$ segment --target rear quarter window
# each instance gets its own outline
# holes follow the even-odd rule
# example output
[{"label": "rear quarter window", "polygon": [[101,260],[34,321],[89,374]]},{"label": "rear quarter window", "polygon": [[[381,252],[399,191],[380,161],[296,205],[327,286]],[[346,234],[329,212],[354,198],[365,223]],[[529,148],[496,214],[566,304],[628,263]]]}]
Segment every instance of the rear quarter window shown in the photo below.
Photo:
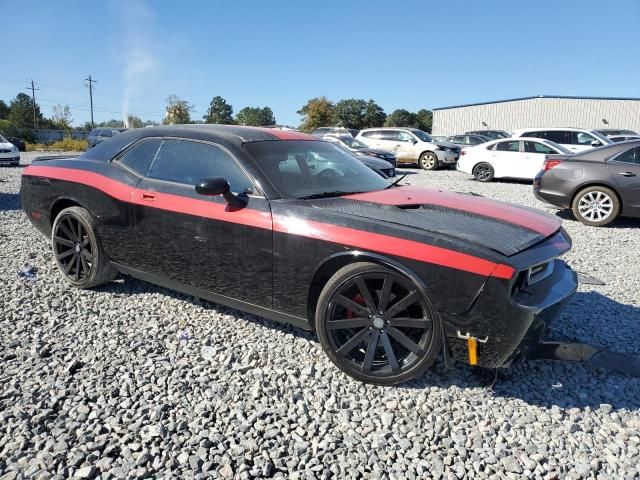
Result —
[{"label": "rear quarter window", "polygon": [[118,161],[121,164],[125,165],[132,170],[142,176],[147,176],[150,167],[163,140],[156,138],[152,139],[146,139],[139,142],[132,146]]}]

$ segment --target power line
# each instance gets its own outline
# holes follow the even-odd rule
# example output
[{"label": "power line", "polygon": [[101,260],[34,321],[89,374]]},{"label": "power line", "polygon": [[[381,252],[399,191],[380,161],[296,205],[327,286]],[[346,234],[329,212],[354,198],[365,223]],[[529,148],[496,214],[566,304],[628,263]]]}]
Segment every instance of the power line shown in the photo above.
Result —
[{"label": "power line", "polygon": [[90,94],[90,98],[91,118],[91,123],[92,129],[95,128],[93,112],[92,88],[93,84],[98,82],[94,80],[93,81],[91,75],[89,75],[89,77],[84,81],[88,82],[88,86]]},{"label": "power line", "polygon": [[37,131],[38,127],[37,122],[36,107],[35,92],[36,90],[40,90],[39,88],[35,88],[34,82],[35,81],[31,80],[31,85],[29,88],[28,84],[26,88],[28,90],[30,87],[32,94],[32,99],[33,117],[34,127]]}]

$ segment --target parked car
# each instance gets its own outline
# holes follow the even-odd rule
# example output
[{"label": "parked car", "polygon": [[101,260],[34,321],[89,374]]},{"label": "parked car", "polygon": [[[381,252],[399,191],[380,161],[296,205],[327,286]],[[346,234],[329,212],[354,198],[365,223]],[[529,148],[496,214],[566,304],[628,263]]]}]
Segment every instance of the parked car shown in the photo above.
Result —
[{"label": "parked car", "polygon": [[613,142],[621,142],[631,140],[636,140],[640,139],[640,135],[612,135],[607,138]]},{"label": "parked car", "polygon": [[508,132],[503,130],[477,130],[465,132],[466,134],[481,135],[488,137],[494,140],[497,140],[503,138],[508,138],[512,135]]},{"label": "parked car", "polygon": [[607,137],[618,136],[623,136],[627,135],[632,136],[640,136],[637,132],[631,130],[625,129],[597,129],[595,131],[602,135]]},{"label": "parked car", "polygon": [[[363,163],[384,178],[391,178],[396,176],[396,171],[395,162],[393,165],[388,161],[376,157],[364,155],[357,155],[346,146],[338,142],[332,141],[332,142],[347,153]],[[322,137],[323,140],[331,141],[328,136]],[[322,160],[329,161],[327,159],[318,158],[318,160]]]},{"label": "parked car", "polygon": [[354,137],[358,134],[359,130],[355,129],[349,129],[342,127],[319,127],[311,132],[311,134],[318,137],[322,137],[329,134],[344,135],[350,135]]},{"label": "parked car", "polygon": [[534,193],[537,198],[562,208],[571,208],[576,218],[586,225],[597,226],[607,225],[619,216],[640,217],[640,139],[606,146],[574,154],[568,157],[558,157],[550,156],[545,162],[544,168],[534,180]]},{"label": "parked car", "polygon": [[16,137],[9,137],[7,140],[16,147],[17,147],[20,152],[25,152],[26,150],[26,144],[24,140],[24,139]]},{"label": "parked car", "polygon": [[467,134],[463,135],[458,135],[450,137],[446,140],[450,143],[460,146],[461,149],[469,148],[478,145],[491,141],[492,141],[492,138],[482,135],[478,135]]},{"label": "parked car", "polygon": [[339,144],[347,149],[356,156],[360,155],[365,156],[376,157],[382,160],[384,160],[392,164],[395,169],[396,165],[396,156],[390,151],[372,148],[359,140],[348,135],[340,135],[331,134],[321,137],[325,140],[335,142]]},{"label": "parked car", "polygon": [[476,180],[487,183],[495,178],[533,179],[542,168],[547,155],[553,154],[560,155],[573,153],[559,145],[549,141],[535,138],[512,138],[491,141],[462,151],[461,156],[457,164],[457,170],[473,175]]},{"label": "parked car", "polygon": [[443,165],[454,165],[460,154],[460,147],[446,142],[435,143],[428,133],[418,129],[408,128],[373,128],[361,130],[356,138],[371,147],[391,151],[395,154],[398,164],[408,163],[417,164],[425,170],[434,170]]},{"label": "parked car", "polygon": [[593,130],[589,130],[573,128],[531,128],[527,129],[521,129],[514,131],[512,137],[516,138],[520,137],[539,138],[549,140],[564,147],[573,152],[577,152],[612,143],[608,138]]},{"label": "parked car", "polygon": [[[218,303],[316,332],[323,349],[340,370],[362,381],[386,386],[418,377],[442,354],[450,367],[457,360],[487,368],[505,366],[524,355],[577,289],[577,276],[559,257],[572,248],[557,216],[466,194],[395,185],[379,176],[335,145],[303,133],[247,127],[187,125],[132,129],[74,158],[41,160],[27,167],[22,175],[21,202],[28,219],[52,242],[53,255],[61,275],[72,287],[89,288],[109,282],[118,272]],[[476,345],[472,356],[468,345]]]},{"label": "parked car", "polygon": [[17,147],[11,143],[6,139],[0,135],[0,165],[5,165],[18,166],[20,159],[20,153]]},{"label": "parked car", "polygon": [[109,139],[118,134],[121,133],[122,130],[114,128],[97,128],[91,131],[87,139],[90,148],[93,147],[102,142]]}]

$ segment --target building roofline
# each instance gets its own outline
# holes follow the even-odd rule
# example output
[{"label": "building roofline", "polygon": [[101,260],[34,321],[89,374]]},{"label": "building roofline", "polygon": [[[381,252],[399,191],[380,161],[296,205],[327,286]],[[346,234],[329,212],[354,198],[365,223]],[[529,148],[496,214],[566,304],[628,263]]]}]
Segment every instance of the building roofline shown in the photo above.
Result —
[{"label": "building roofline", "polygon": [[640,98],[630,97],[599,97],[577,96],[540,95],[539,95],[537,96],[519,97],[494,101],[482,102],[457,105],[435,108],[431,109],[434,111],[475,106],[494,104],[535,99],[539,98],[562,99],[596,100],[617,100],[640,101]]}]

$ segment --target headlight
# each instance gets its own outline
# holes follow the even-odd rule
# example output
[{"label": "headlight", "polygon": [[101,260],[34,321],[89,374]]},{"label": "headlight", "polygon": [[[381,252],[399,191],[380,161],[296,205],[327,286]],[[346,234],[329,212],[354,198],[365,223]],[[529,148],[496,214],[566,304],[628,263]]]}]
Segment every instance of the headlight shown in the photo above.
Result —
[{"label": "headlight", "polygon": [[17,152],[20,150],[15,146],[13,146],[11,150],[13,152]]}]

